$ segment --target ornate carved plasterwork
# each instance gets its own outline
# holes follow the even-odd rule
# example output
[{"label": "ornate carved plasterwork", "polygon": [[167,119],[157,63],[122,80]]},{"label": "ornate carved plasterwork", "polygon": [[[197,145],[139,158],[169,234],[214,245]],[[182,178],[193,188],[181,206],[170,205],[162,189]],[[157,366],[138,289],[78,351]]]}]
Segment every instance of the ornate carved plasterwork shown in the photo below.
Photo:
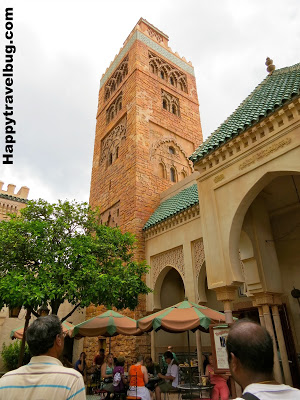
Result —
[{"label": "ornate carved plasterwork", "polygon": [[122,140],[126,139],[126,117],[118,123],[118,125],[113,128],[106,137],[102,140],[101,147],[101,153],[100,164],[106,160],[109,166],[117,157],[118,159],[119,148],[121,144]]},{"label": "ornate carved plasterwork", "polygon": [[161,43],[163,41],[163,37],[160,35],[155,31],[149,27],[148,26],[147,32],[151,38],[155,38],[158,43]]},{"label": "ornate carved plasterwork", "polygon": [[120,85],[125,76],[128,74],[128,55],[127,55],[120,64],[116,70],[108,81],[105,86],[104,94],[105,98],[106,102],[110,97],[117,89]]},{"label": "ornate carved plasterwork", "polygon": [[[159,139],[155,144],[153,144],[150,150],[150,160],[155,163],[154,168],[158,175],[166,179],[170,179],[170,169],[174,168],[178,177],[178,180],[182,179],[186,176],[190,175],[193,171],[193,165],[180,145],[172,138]],[[164,176],[161,176],[161,170],[165,171],[164,172]],[[163,168],[159,169],[159,166],[163,166]]]},{"label": "ornate carved plasterwork", "polygon": [[219,174],[221,175],[217,175],[214,179],[214,182],[217,183],[221,181],[225,178],[224,174]]},{"label": "ornate carved plasterwork", "polygon": [[192,244],[194,264],[196,278],[198,281],[198,279],[202,265],[205,260],[205,256],[204,249],[203,240],[202,238],[193,242]]},{"label": "ornate carved plasterwork", "polygon": [[188,92],[187,87],[187,79],[186,75],[176,68],[155,54],[149,51],[149,65],[150,71],[169,83],[173,86],[177,88],[186,93]]},{"label": "ornate carved plasterwork", "polygon": [[118,113],[122,108],[122,91],[117,97],[110,105],[106,111],[106,123],[108,124]]},{"label": "ornate carved plasterwork", "polygon": [[248,167],[263,158],[275,152],[291,143],[291,138],[286,138],[282,140],[273,144],[265,149],[259,151],[251,157],[249,158],[239,165],[239,169],[242,170]]},{"label": "ornate carved plasterwork", "polygon": [[183,278],[185,274],[184,267],[183,247],[180,246],[165,252],[156,255],[151,258],[151,266],[153,281],[153,285],[155,286],[156,281],[159,275],[165,267],[173,267],[177,269],[180,273]]}]

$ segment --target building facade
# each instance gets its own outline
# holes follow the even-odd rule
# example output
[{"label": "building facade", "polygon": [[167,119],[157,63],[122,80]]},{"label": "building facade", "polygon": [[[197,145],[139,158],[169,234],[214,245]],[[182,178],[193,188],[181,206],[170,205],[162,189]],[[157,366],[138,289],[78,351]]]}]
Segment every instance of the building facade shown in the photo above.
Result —
[{"label": "building facade", "polygon": [[[203,144],[195,80],[192,65],[168,48],[168,37],[145,20],[141,19],[126,40],[118,55],[102,77],[99,98],[90,199],[91,207],[100,206],[103,223],[134,233],[138,239],[137,259],[145,259],[151,268],[145,280],[154,291],[141,301],[140,306],[133,315],[138,318],[145,313],[175,304],[185,298],[224,312],[229,323],[234,315],[240,317],[247,316],[265,325],[274,339],[276,380],[300,386],[297,355],[300,351],[299,288],[300,194],[299,164],[300,88],[300,64],[277,70],[268,59],[268,75],[213,134]],[[151,335],[151,353],[156,360],[170,343],[176,351],[187,351],[186,335],[160,332]],[[192,336],[192,346],[201,345],[203,352],[211,349],[209,335],[202,333],[198,338]],[[149,344],[144,337],[141,342],[131,339],[131,349],[145,353],[150,352]],[[87,318],[100,311],[91,306],[87,313]],[[122,351],[122,343],[115,351]]]}]

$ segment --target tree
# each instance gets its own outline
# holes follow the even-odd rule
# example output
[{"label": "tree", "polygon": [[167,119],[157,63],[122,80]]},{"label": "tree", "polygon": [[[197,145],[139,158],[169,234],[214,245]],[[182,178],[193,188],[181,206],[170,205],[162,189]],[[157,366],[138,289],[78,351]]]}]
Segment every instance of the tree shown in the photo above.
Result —
[{"label": "tree", "polygon": [[20,215],[10,215],[11,219],[0,223],[0,308],[5,305],[12,307],[23,306],[35,314],[37,309],[41,306],[50,304],[52,313],[57,314],[61,304],[66,301],[73,305],[73,310],[63,320],[70,316],[79,307],[85,307],[92,303],[96,305],[103,304],[108,307],[127,308],[134,309],[138,303],[138,294],[147,294],[150,290],[146,285],[142,277],[148,272],[148,266],[143,262],[138,262],[134,260],[135,237],[129,233],[123,233],[117,228],[112,228],[99,224],[99,211],[94,211],[85,203],[81,203],[65,201],[53,205],[41,199],[37,201],[29,201],[26,208],[22,209]]}]

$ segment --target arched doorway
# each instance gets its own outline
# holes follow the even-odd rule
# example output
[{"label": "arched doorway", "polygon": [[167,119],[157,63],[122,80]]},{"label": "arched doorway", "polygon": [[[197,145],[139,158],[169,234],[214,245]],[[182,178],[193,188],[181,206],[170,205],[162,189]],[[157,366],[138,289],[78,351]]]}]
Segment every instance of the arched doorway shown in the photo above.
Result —
[{"label": "arched doorway", "polygon": [[[173,267],[167,266],[160,274],[156,282],[154,290],[154,302],[155,308],[163,309],[183,301],[185,297],[185,289],[183,280],[181,274]],[[174,352],[182,351],[186,340],[184,334],[172,334],[172,333],[161,331],[154,333],[155,337],[155,348],[156,358],[159,359],[159,355],[164,353],[169,345],[173,346]]]},{"label": "arched doorway", "polygon": [[[288,360],[294,385],[300,385],[297,355],[300,351],[294,344],[300,342],[300,324],[297,316],[299,312],[299,303],[290,295],[293,287],[300,288],[300,276],[299,271],[300,255],[299,251],[300,241],[300,175],[294,172],[273,172],[265,175],[252,187],[241,202],[232,222],[230,241],[231,252],[230,256],[235,265],[240,257],[242,261],[242,266],[247,287],[247,294],[256,299],[267,292],[271,299],[264,303],[270,315],[269,327],[274,328],[275,341],[280,352],[286,347]],[[282,326],[283,336],[280,340],[280,330]],[[289,373],[286,366],[285,379]],[[275,318],[279,327],[276,327]],[[260,322],[264,321],[263,315]],[[277,293],[278,299],[274,299]],[[236,239],[239,233],[239,240]]]}]

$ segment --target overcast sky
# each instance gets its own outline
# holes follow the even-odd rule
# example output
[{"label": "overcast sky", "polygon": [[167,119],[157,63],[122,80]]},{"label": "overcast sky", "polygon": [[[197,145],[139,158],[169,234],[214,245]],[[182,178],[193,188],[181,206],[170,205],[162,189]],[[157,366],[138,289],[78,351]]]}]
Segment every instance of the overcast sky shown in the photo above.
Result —
[{"label": "overcast sky", "polygon": [[[1,71],[3,67],[4,31],[3,19],[6,7],[14,7],[14,43],[17,48],[14,60],[14,116],[17,122],[17,131],[13,165],[3,166],[1,155],[0,180],[5,182],[4,189],[8,183],[17,184],[17,191],[22,185],[30,187],[29,199],[41,197],[52,202],[65,198],[88,202],[92,162],[98,93],[101,77],[141,16],[169,36],[169,46],[187,59],[192,61],[196,75],[202,127],[205,138],[217,128],[266,75],[265,60],[267,56],[272,58],[277,69],[300,62],[300,22],[299,1],[295,0],[230,0],[150,0],[80,0],[59,0],[17,1],[5,0],[1,3],[0,33]],[[4,79],[2,76],[0,97],[1,115],[4,110]],[[4,137],[2,133],[0,139],[0,155],[4,149]],[[1,133],[6,121],[1,116]]]}]

